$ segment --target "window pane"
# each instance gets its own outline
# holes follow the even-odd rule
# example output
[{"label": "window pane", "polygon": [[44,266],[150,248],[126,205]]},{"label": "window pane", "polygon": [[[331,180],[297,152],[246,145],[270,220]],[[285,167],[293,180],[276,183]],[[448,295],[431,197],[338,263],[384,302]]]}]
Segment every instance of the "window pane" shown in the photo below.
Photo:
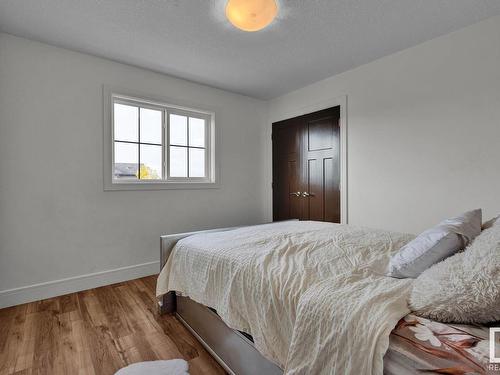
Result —
[{"label": "window pane", "polygon": [[133,144],[127,143],[115,142],[114,147],[114,174],[115,178],[120,179],[137,179],[138,159],[138,144]]},{"label": "window pane", "polygon": [[189,177],[205,177],[205,149],[189,148]]},{"label": "window pane", "polygon": [[138,142],[138,108],[133,106],[126,105],[114,103],[114,139],[116,140]]},{"label": "window pane", "polygon": [[187,145],[187,117],[173,114],[170,114],[170,144],[179,145]]},{"label": "window pane", "polygon": [[162,144],[162,115],[161,111],[143,108],[140,108],[140,138],[141,142],[150,143]]},{"label": "window pane", "polygon": [[169,161],[170,165],[170,177],[187,177],[187,147],[178,147],[170,146],[170,157]]},{"label": "window pane", "polygon": [[205,147],[205,120],[203,119],[189,117],[189,145],[197,147]]},{"label": "window pane", "polygon": [[162,146],[145,145],[141,144],[140,147],[140,179],[162,179]]}]

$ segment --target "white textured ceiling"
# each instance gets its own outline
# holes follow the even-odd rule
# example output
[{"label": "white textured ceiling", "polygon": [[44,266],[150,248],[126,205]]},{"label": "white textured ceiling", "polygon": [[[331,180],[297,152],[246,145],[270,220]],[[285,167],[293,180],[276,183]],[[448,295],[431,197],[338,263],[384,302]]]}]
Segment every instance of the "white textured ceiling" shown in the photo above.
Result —
[{"label": "white textured ceiling", "polygon": [[387,55],[500,13],[500,0],[281,0],[279,18],[267,29],[254,33],[246,33],[233,28],[224,17],[225,0],[0,0],[0,30],[12,34],[150,69],[235,92],[263,99],[272,98]]}]

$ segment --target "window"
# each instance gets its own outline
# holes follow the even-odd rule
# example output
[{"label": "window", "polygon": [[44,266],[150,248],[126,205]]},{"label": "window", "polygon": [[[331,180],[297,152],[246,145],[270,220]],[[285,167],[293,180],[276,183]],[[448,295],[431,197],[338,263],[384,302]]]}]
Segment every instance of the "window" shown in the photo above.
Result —
[{"label": "window", "polygon": [[105,168],[111,176],[105,174],[105,185],[110,190],[129,188],[135,189],[148,188],[173,188],[210,187],[215,184],[214,147],[214,113],[175,106],[138,98],[114,94],[110,94],[110,132],[110,151],[105,154],[111,154],[111,168]]},{"label": "window", "polygon": [[200,117],[195,114],[184,114],[173,112],[169,112],[169,130],[168,137],[169,161],[167,170],[170,178],[205,178],[207,174],[207,169],[206,156],[207,152],[206,141],[206,119]]}]

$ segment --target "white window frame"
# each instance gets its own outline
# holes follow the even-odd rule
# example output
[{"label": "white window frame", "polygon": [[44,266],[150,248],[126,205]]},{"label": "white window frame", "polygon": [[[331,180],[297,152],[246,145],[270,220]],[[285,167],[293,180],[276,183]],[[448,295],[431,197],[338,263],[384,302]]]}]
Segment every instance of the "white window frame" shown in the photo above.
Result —
[{"label": "white window frame", "polygon": [[[173,189],[204,189],[220,187],[219,182],[219,172],[217,154],[215,119],[215,111],[204,109],[199,109],[199,106],[170,104],[171,100],[153,98],[143,95],[131,94],[127,91],[110,88],[105,86],[103,91],[104,105],[104,190],[150,190]],[[162,111],[162,151],[163,179],[153,180],[131,180],[114,178],[114,106],[115,102],[126,105],[130,105]],[[205,165],[206,177],[170,177],[170,167],[168,157],[170,144],[169,139],[169,114],[175,114],[202,119],[206,120],[205,135],[206,142]],[[188,155],[190,146],[186,146]]]}]

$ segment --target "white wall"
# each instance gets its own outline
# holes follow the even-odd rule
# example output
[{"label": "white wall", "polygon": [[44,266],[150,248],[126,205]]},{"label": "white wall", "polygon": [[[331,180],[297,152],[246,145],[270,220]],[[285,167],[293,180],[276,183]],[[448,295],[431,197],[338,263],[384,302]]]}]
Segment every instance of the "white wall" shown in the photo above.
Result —
[{"label": "white wall", "polygon": [[[113,278],[91,278],[83,283],[73,282],[73,289],[84,284],[89,286],[98,279],[101,283],[158,271],[160,234],[225,226],[262,222],[265,217],[263,158],[262,152],[267,103],[129,66],[0,33],[0,308],[3,296],[15,302],[22,300],[22,296],[8,296],[18,291],[4,292],[9,289],[128,266],[147,263],[141,267],[123,271]],[[222,188],[202,190],[123,191],[103,192],[102,137],[103,131],[102,84],[120,87],[158,97],[178,98],[179,102],[198,104],[217,110],[217,127],[221,134],[220,159]],[[51,285],[38,295],[57,290],[57,286]]]},{"label": "white wall", "polygon": [[[303,88],[271,101],[269,111],[269,123],[286,118],[298,109],[316,105],[342,95],[348,96],[348,223],[409,232],[418,232],[444,218],[470,208],[483,207],[486,217],[500,213],[500,16],[472,26]],[[271,218],[271,144],[268,140],[266,152],[268,218]]]}]

